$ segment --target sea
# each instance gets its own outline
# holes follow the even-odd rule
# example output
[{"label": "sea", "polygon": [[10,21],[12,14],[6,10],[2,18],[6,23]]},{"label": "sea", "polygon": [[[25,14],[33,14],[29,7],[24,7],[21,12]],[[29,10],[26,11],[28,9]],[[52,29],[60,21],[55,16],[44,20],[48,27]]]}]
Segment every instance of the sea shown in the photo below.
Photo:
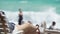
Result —
[{"label": "sea", "polygon": [[60,30],[60,0],[0,0],[0,11],[4,11],[6,15],[6,19],[7,17],[8,21],[15,22],[13,23],[18,24],[18,13],[19,13],[18,9],[21,9],[23,13],[23,21],[30,21],[34,24],[39,24],[39,25],[45,21],[47,26],[47,28],[51,25],[54,20],[56,23],[56,28],[59,28]]}]

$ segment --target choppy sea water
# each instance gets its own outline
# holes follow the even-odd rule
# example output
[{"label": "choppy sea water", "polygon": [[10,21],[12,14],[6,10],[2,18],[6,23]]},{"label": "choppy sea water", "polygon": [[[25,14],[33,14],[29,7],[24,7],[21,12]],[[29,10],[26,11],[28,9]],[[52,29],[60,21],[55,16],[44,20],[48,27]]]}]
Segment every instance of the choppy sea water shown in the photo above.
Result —
[{"label": "choppy sea water", "polygon": [[[23,11],[23,21],[30,21],[34,24],[39,24],[39,26],[42,22],[46,21],[47,27],[49,27],[52,23],[52,21],[55,21],[56,23],[56,28],[59,28],[60,30],[59,24],[60,26],[60,15],[58,15],[55,11],[56,8],[52,7],[50,7],[45,10],[41,12],[41,11],[36,12],[32,11]],[[3,10],[5,13],[8,20],[9,21],[11,21],[15,23],[16,24],[18,24],[18,12],[16,10],[15,12],[11,11],[5,11]]]}]

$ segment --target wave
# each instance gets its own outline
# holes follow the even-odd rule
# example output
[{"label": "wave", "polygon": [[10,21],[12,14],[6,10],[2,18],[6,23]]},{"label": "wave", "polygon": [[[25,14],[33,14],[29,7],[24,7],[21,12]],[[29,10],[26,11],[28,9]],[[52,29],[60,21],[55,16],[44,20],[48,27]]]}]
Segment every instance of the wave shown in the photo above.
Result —
[{"label": "wave", "polygon": [[[41,11],[36,12],[32,11],[23,11],[23,19],[24,17],[23,21],[30,21],[34,24],[40,24],[44,21],[46,21],[46,24],[49,26],[47,26],[48,28],[51,24],[53,20],[54,21],[56,22],[56,27],[59,28],[60,28],[59,25],[60,25],[59,21],[60,23],[60,15],[59,15],[55,12],[56,10],[56,8],[52,7],[50,7],[45,10],[41,12]],[[12,21],[16,24],[17,24],[18,18],[18,11],[12,12],[14,11],[4,11],[6,14],[6,18],[7,16],[8,21]]]}]

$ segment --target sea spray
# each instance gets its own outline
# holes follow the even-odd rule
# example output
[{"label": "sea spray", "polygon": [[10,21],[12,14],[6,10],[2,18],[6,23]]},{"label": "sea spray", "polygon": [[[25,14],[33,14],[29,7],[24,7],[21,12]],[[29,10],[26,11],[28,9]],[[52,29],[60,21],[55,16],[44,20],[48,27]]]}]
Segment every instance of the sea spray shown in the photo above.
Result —
[{"label": "sea spray", "polygon": [[[60,23],[60,15],[59,15],[55,12],[56,10],[56,8],[50,7],[48,8],[44,11],[40,12],[42,11],[33,12],[35,11],[23,11],[23,19],[24,17],[23,21],[29,21],[29,20],[34,24],[39,24],[40,25],[43,21],[47,21],[46,22],[48,28],[51,24],[53,20],[54,21],[56,22],[56,28],[60,28],[59,25],[60,25],[59,21]],[[15,23],[16,25],[18,22],[18,11],[15,12],[11,11],[4,11],[6,14],[6,18],[7,16],[8,21],[11,21]]]}]

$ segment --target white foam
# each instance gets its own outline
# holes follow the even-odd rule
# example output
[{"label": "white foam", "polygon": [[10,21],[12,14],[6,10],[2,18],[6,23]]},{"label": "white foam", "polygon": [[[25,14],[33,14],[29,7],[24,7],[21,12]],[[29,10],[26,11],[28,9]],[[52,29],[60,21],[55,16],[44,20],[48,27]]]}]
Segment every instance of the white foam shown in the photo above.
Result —
[{"label": "white foam", "polygon": [[[60,15],[57,15],[55,11],[56,11],[56,8],[52,7],[48,7],[47,10],[43,11],[44,12],[38,11],[39,12],[29,11],[23,11],[23,17],[24,19],[22,20],[26,21],[30,20],[31,21],[35,24],[39,23],[37,24],[39,24],[44,21],[46,21],[46,22],[48,26],[46,27],[49,27],[52,21],[56,21],[56,27],[59,28],[60,28],[59,26],[60,22],[59,24],[60,20]],[[9,21],[13,21],[17,23],[18,19],[18,12],[16,11],[17,12],[9,11],[5,11],[6,15],[6,17],[7,17]]]}]

